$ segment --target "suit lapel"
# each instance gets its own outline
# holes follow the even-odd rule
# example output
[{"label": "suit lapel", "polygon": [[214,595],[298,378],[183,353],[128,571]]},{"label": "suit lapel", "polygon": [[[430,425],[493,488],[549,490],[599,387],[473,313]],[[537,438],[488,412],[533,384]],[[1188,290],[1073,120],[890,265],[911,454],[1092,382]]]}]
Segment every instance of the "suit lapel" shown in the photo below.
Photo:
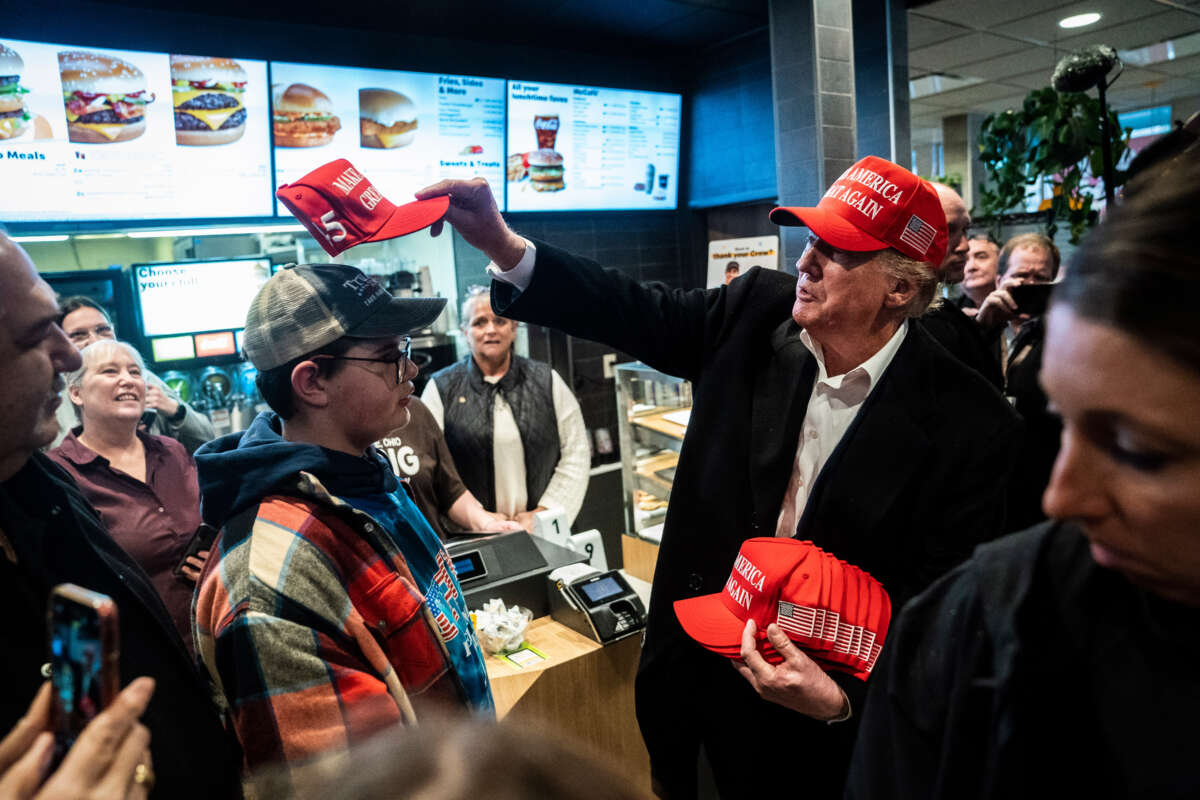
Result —
[{"label": "suit lapel", "polygon": [[752,400],[752,411],[749,473],[754,501],[754,519],[763,535],[772,535],[795,455],[799,435],[816,370],[816,362],[799,337],[801,329],[789,319],[773,332],[771,339],[772,353],[766,367],[757,373]]},{"label": "suit lapel", "polygon": [[807,503],[798,528],[798,537],[833,546],[840,531],[862,541],[862,534],[875,532],[920,464],[932,443],[921,422],[931,407],[924,357],[924,331],[912,324],[905,340],[892,362],[822,469]]}]

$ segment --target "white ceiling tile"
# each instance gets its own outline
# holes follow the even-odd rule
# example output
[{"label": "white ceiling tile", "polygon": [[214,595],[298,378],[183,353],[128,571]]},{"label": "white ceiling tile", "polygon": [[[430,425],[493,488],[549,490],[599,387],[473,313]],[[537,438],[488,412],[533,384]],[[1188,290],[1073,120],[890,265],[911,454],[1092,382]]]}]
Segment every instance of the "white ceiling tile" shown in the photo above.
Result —
[{"label": "white ceiling tile", "polygon": [[[1066,4],[1049,3],[1042,6],[1039,13],[1035,13],[990,27],[994,33],[1018,36],[1047,43],[1071,47],[1063,43],[1073,40],[1081,40],[1128,23],[1148,20],[1156,16],[1184,12],[1172,12],[1164,6],[1149,0],[1082,0]],[[1062,29],[1057,23],[1065,17],[1089,11],[1098,11],[1103,15],[1098,23],[1077,29]]]},{"label": "white ceiling tile", "polygon": [[1148,69],[1158,72],[1176,76],[1180,76],[1184,77],[1200,75],[1200,54],[1182,59],[1157,63],[1149,66]]},{"label": "white ceiling tile", "polygon": [[1200,30],[1200,17],[1175,10],[1169,10],[1093,31],[1089,30],[1057,42],[1057,46],[1066,51],[1074,50],[1092,44],[1106,44],[1118,49],[1130,49],[1182,36]]},{"label": "white ceiling tile", "polygon": [[1000,37],[980,32],[964,33],[952,40],[910,51],[909,56],[910,67],[919,66],[930,71],[952,71],[963,65],[1011,53],[1025,48],[1027,45],[1007,37]]},{"label": "white ceiling tile", "polygon": [[939,42],[955,38],[963,33],[966,29],[960,25],[947,23],[923,16],[916,12],[909,11],[908,16],[908,44],[910,51]]},{"label": "white ceiling tile", "polygon": [[919,7],[918,11],[921,15],[945,22],[955,23],[978,29],[987,29],[1045,11],[1052,8],[1069,6],[1074,4],[1060,0],[1004,0],[1004,2],[982,2],[978,0],[940,0]]},{"label": "white ceiling tile", "polygon": [[956,69],[956,73],[965,76],[975,77],[991,81],[1002,81],[1013,75],[1027,73],[1036,69],[1044,70],[1048,77],[1055,63],[1055,53],[1047,47],[1030,47],[1017,52],[998,57],[962,65]]}]

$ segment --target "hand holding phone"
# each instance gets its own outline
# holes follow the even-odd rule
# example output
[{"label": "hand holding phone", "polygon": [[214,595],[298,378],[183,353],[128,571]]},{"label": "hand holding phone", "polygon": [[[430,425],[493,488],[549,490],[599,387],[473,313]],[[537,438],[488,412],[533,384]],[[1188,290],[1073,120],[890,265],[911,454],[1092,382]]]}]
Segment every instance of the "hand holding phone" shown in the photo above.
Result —
[{"label": "hand holding phone", "polygon": [[111,703],[117,692],[119,684],[118,664],[119,656],[117,607],[111,597],[71,584],[60,584],[51,593],[48,611],[48,626],[52,688],[50,725],[55,737],[55,764],[62,759],[86,725]]},{"label": "hand holding phone", "polygon": [[1008,292],[1017,305],[1017,312],[1032,317],[1044,314],[1047,308],[1050,295],[1054,287],[1054,283],[1027,283],[1009,287]]},{"label": "hand holding phone", "polygon": [[148,750],[149,732],[137,720],[145,710],[154,690],[154,680],[144,677],[136,680],[117,696],[113,704],[85,728],[59,768],[49,773],[49,759],[56,742],[49,731],[51,712],[51,683],[42,686],[25,716],[0,743],[0,797],[41,800],[66,800],[83,796],[116,800],[145,797],[152,787],[152,764]]},{"label": "hand holding phone", "polygon": [[206,523],[202,523],[192,537],[180,560],[173,569],[173,574],[178,577],[195,583],[206,559],[219,533],[218,529]]}]

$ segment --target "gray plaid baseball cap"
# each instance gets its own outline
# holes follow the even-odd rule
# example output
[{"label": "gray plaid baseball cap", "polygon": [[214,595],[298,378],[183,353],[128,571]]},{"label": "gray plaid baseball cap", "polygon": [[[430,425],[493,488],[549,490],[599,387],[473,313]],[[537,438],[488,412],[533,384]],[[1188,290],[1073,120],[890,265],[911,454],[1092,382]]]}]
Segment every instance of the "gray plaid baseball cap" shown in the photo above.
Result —
[{"label": "gray plaid baseball cap", "polygon": [[374,278],[351,266],[335,264],[288,265],[274,275],[262,287],[254,299],[247,314],[243,340],[243,352],[258,370],[268,370],[315,351],[343,337],[380,338],[401,335],[425,328],[439,316],[447,301],[443,298],[395,298]]}]

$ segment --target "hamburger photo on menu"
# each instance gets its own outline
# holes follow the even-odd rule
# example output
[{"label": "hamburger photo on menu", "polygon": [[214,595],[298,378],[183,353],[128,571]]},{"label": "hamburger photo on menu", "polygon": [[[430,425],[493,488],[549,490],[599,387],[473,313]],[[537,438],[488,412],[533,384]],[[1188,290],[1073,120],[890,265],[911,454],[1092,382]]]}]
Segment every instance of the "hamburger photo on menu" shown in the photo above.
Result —
[{"label": "hamburger photo on menu", "polygon": [[24,96],[29,91],[20,85],[20,75],[24,68],[24,61],[17,52],[0,43],[0,140],[17,138],[25,131],[31,118],[25,104]]},{"label": "hamburger photo on menu", "polygon": [[280,85],[273,87],[272,101],[274,142],[277,147],[310,147],[328,144],[341,126],[339,118],[333,114],[333,104],[329,97],[315,87],[300,83],[294,83],[285,88]]},{"label": "hamburger photo on menu", "polygon": [[140,68],[121,59],[87,51],[61,51],[58,55],[69,141],[80,143],[110,143],[138,138],[145,130],[145,107],[156,98],[147,88],[146,79]]},{"label": "hamburger photo on menu", "polygon": [[553,149],[538,149],[527,154],[529,168],[528,172],[532,187],[535,191],[544,192],[560,191],[565,188],[563,178],[564,171],[562,155]]},{"label": "hamburger photo on menu", "polygon": [[240,139],[244,133],[247,115],[243,102],[246,90],[247,76],[241,65],[232,59],[196,56],[170,55],[176,141],[178,145],[195,146],[226,144]]},{"label": "hamburger photo on menu", "polygon": [[417,110],[411,99],[404,94],[386,89],[368,88],[359,90],[360,126],[361,146],[365,148],[397,148],[409,145],[415,136],[417,125]]}]

